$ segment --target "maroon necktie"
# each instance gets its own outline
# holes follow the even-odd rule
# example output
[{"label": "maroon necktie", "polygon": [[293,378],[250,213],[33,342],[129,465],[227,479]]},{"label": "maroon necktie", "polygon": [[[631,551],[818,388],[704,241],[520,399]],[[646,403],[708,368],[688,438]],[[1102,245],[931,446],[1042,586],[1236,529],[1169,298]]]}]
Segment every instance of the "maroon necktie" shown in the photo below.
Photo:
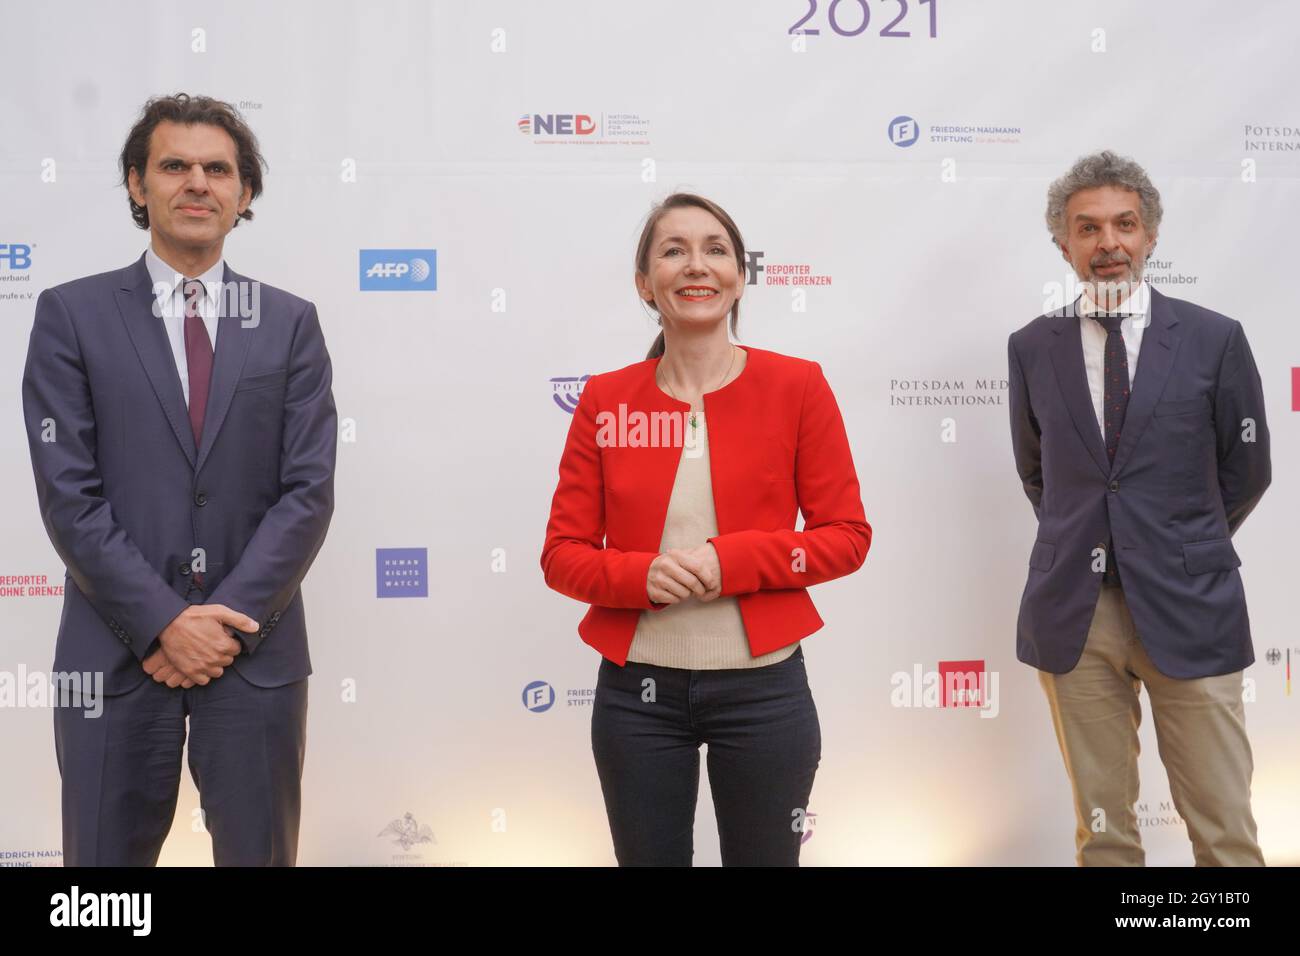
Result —
[{"label": "maroon necktie", "polygon": [[185,312],[184,334],[189,386],[189,415],[195,439],[196,447],[200,444],[207,402],[213,362],[213,349],[199,306],[204,293],[202,282],[188,279],[184,282]]}]

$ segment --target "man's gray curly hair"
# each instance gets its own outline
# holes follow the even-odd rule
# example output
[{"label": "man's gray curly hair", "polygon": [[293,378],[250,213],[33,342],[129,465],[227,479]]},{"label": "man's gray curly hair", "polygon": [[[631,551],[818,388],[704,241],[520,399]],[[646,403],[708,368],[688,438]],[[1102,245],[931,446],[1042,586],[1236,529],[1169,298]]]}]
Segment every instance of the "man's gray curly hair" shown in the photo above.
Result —
[{"label": "man's gray curly hair", "polygon": [[1138,194],[1142,224],[1152,237],[1157,235],[1163,212],[1159,192],[1151,182],[1143,168],[1133,160],[1107,150],[1079,158],[1067,174],[1052,183],[1048,191],[1046,222],[1055,242],[1064,245],[1068,227],[1066,220],[1066,205],[1071,196],[1081,190],[1106,186],[1112,186],[1134,191]]}]

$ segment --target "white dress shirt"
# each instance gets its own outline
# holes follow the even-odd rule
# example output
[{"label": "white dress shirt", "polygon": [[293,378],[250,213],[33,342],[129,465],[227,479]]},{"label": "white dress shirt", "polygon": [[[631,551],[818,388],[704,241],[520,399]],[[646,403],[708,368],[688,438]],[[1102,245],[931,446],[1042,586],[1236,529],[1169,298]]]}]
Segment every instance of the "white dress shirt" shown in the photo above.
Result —
[{"label": "white dress shirt", "polygon": [[[1105,432],[1103,404],[1104,398],[1104,362],[1105,344],[1108,334],[1104,326],[1090,316],[1103,311],[1084,293],[1077,302],[1081,333],[1084,363],[1095,414],[1103,436]],[[1121,322],[1121,333],[1127,351],[1130,393],[1135,379],[1143,331],[1149,323],[1150,295],[1149,286],[1144,278],[1133,293],[1110,314],[1125,315]]]},{"label": "white dress shirt", "polygon": [[185,299],[183,283],[186,278],[196,278],[203,282],[205,291],[200,301],[200,311],[215,353],[219,317],[218,308],[224,276],[224,259],[219,259],[217,263],[199,277],[186,277],[167,264],[149,247],[145,253],[145,262],[151,278],[172,352],[179,377],[185,404],[189,405],[189,381],[184,332]]}]

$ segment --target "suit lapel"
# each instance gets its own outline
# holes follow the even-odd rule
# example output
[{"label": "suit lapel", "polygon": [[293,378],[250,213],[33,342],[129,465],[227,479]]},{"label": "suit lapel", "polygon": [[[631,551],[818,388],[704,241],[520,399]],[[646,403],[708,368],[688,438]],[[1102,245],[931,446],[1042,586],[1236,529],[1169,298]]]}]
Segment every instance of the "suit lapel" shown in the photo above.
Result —
[{"label": "suit lapel", "polygon": [[117,306],[133,345],[175,436],[191,465],[195,467],[197,451],[180,383],[179,374],[162,318],[154,313],[155,300],[150,276],[142,255],[137,262],[123,271],[123,281],[116,293]]},{"label": "suit lapel", "polygon": [[1066,406],[1077,430],[1095,463],[1105,476],[1110,473],[1110,464],[1101,431],[1098,425],[1085,370],[1079,319],[1075,309],[1066,309],[1064,314],[1056,317],[1051,329],[1054,334],[1050,352],[1058,383]]},{"label": "suit lapel", "polygon": [[200,471],[213,445],[227,414],[252,341],[254,327],[244,328],[238,307],[242,299],[240,292],[250,280],[233,272],[227,263],[224,273],[226,288],[235,290],[233,294],[221,296],[220,302],[230,307],[223,308],[219,317],[216,348],[214,353],[212,376],[200,445],[197,454],[196,473]]},{"label": "suit lapel", "polygon": [[1151,288],[1150,323],[1143,335],[1129,401],[1121,431],[1120,441],[1111,474],[1118,474],[1132,453],[1150,420],[1155,405],[1169,377],[1181,338],[1181,333],[1177,329],[1178,319],[1168,298]]}]

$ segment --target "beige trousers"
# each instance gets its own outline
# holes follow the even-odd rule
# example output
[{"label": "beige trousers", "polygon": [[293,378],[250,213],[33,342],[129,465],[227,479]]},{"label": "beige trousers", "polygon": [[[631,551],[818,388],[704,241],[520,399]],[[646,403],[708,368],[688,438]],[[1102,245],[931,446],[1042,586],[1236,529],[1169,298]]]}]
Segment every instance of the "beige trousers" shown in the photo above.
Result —
[{"label": "beige trousers", "polygon": [[1145,685],[1150,699],[1161,761],[1167,771],[1173,803],[1187,826],[1197,866],[1264,866],[1249,799],[1253,760],[1245,728],[1241,672],[1196,679],[1176,679],[1160,674],[1142,647],[1121,588],[1103,586],[1080,660],[1074,669],[1062,675],[1040,671],[1075,802],[1077,860],[1080,866],[1142,866],[1145,861],[1134,808],[1139,792],[1138,769],[1140,708],[1139,685]]}]

